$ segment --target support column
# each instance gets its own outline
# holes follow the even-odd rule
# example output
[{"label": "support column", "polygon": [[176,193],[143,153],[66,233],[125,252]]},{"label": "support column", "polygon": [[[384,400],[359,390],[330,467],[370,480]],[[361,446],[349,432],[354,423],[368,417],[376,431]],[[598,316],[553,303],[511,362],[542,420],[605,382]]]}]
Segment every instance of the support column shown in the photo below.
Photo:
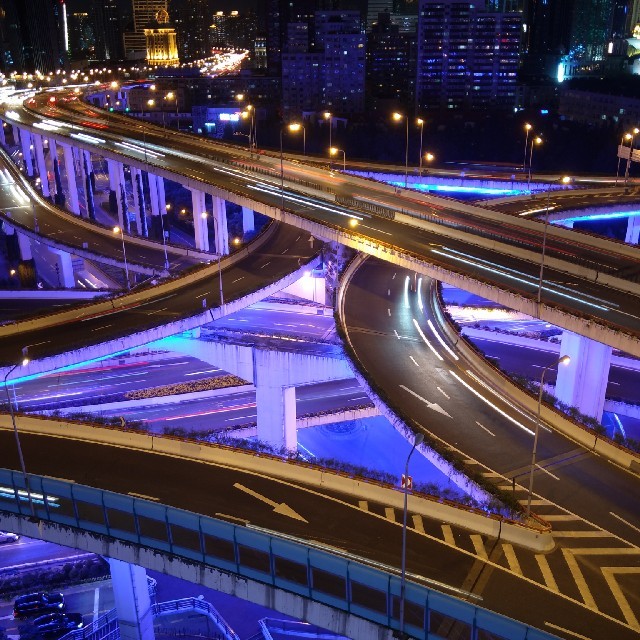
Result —
[{"label": "support column", "polygon": [[628,221],[626,234],[625,238],[625,242],[631,244],[638,244],[640,237],[640,216],[629,216]]},{"label": "support column", "polygon": [[58,281],[58,286],[63,288],[70,289],[75,288],[76,283],[71,254],[64,250],[51,248],[50,250],[52,254],[56,254],[55,269]]},{"label": "support column", "polygon": [[156,180],[158,189],[158,194],[159,208],[161,215],[166,215],[166,200],[165,191],[164,178],[160,176],[156,176]]},{"label": "support column", "polygon": [[216,253],[220,255],[227,255],[229,252],[229,242],[227,221],[226,208],[226,201],[222,198],[216,196],[212,196],[213,202],[213,211]]},{"label": "support column", "polygon": [[42,136],[38,134],[32,134],[34,144],[36,160],[38,168],[39,177],[41,182],[42,194],[45,197],[50,197],[50,191],[48,175],[44,154],[43,141]]},{"label": "support column", "polygon": [[90,165],[91,161],[90,154],[86,151],[78,148],[77,153],[77,159],[80,169],[80,173],[82,181],[85,199],[85,204],[87,217],[92,220],[95,220],[95,213],[93,187],[91,180],[91,169]]},{"label": "support column", "polygon": [[15,147],[20,145],[19,128],[15,125],[10,125],[12,126],[12,130],[14,143]]},{"label": "support column", "polygon": [[138,185],[138,177],[141,171],[134,167],[130,167],[132,184],[134,204],[134,208],[136,212],[136,228],[138,235],[142,235],[142,225],[141,220],[144,215],[144,193],[139,190]]},{"label": "support column", "polygon": [[107,159],[107,164],[109,180],[109,208],[112,213],[117,211],[120,221],[121,219],[120,191],[119,179],[120,181],[120,175],[118,167],[121,163],[115,160]]},{"label": "support column", "polygon": [[108,558],[111,571],[111,575],[120,632],[121,640],[154,640],[153,616],[147,581],[146,570],[140,566],[134,565],[118,560]]},{"label": "support column", "polygon": [[4,146],[6,146],[6,138],[4,129],[6,125],[5,121],[0,120],[0,143]]},{"label": "support column", "polygon": [[159,216],[159,200],[157,180],[157,176],[149,172],[147,174],[149,186],[149,196],[151,208],[151,212],[152,216]]},{"label": "support column", "polygon": [[192,211],[194,226],[196,248],[205,251],[209,251],[208,226],[208,218],[206,214],[205,193],[196,189],[192,189]]},{"label": "support column", "polygon": [[569,365],[559,366],[555,394],[559,401],[577,408],[582,413],[601,421],[602,417],[609,372],[612,349],[611,347],[568,331],[563,331],[560,354],[569,355],[571,359]]},{"label": "support column", "polygon": [[29,177],[33,177],[34,171],[30,146],[31,146],[31,137],[29,132],[24,129],[20,129],[20,138],[24,164],[26,168],[27,174]]},{"label": "support column", "polygon": [[255,215],[253,210],[247,207],[242,206],[243,233],[246,234],[255,230]]},{"label": "support column", "polygon": [[31,247],[31,240],[24,234],[17,231],[18,240],[21,258],[22,261],[27,261],[33,258]]},{"label": "support column", "polygon": [[267,379],[256,384],[257,429],[257,436],[260,441],[266,442],[275,447],[283,447],[290,450],[295,450],[297,446],[296,415],[296,394],[295,387],[284,387],[272,385]]},{"label": "support column", "polygon": [[72,147],[66,144],[62,144],[65,164],[65,171],[67,179],[69,196],[69,209],[78,216],[80,213],[78,195],[78,191],[76,182],[75,167],[73,157]]},{"label": "support column", "polygon": [[55,193],[54,198],[54,203],[60,207],[64,207],[66,199],[63,190],[56,143],[53,138],[49,138],[49,155],[51,160],[54,177],[54,189]]}]

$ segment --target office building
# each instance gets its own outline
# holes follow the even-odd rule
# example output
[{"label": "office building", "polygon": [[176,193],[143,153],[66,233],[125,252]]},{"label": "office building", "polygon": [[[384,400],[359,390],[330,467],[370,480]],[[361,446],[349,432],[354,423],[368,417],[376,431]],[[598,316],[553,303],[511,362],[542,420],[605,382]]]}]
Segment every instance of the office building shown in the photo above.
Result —
[{"label": "office building", "polygon": [[417,44],[418,50],[416,84],[416,100],[418,111],[424,112],[429,109],[452,109],[513,108],[515,103],[516,85],[519,62],[520,38],[522,18],[520,11],[502,11],[503,6],[496,8],[493,3],[461,2],[457,0],[420,0]]},{"label": "office building", "polygon": [[179,32],[181,46],[180,51],[182,56],[187,60],[195,60],[205,58],[210,56],[211,49],[209,43],[209,32],[211,13],[209,9],[209,0],[186,0],[185,4],[179,12],[180,25],[176,27]]},{"label": "office building", "polygon": [[69,47],[68,51],[70,59],[77,60],[95,58],[96,50],[96,42],[94,28],[94,22],[91,16],[86,12],[73,12],[68,15],[68,37]]},{"label": "office building", "polygon": [[125,57],[130,60],[144,60],[147,55],[147,45],[144,31],[148,24],[155,20],[158,12],[163,11],[168,13],[168,0],[132,0],[133,18],[133,30],[125,31],[123,36]]},{"label": "office building", "polygon": [[117,61],[123,59],[123,38],[121,14],[118,4],[118,0],[92,0],[91,6],[95,28],[94,27],[95,43],[96,50],[95,55],[96,59],[104,61]]}]

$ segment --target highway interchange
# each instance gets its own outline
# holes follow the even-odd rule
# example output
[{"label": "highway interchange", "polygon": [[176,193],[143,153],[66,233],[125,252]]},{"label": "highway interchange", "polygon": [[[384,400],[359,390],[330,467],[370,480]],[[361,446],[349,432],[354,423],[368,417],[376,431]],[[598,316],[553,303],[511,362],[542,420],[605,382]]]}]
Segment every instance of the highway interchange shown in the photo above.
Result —
[{"label": "highway interchange", "polygon": [[[452,443],[490,469],[511,477],[526,468],[526,456],[530,448],[531,419],[524,425],[529,431],[514,425],[512,420],[500,418],[472,393],[463,390],[449,367],[459,366],[449,361],[445,364],[434,361],[435,355],[424,348],[413,317],[417,317],[422,332],[427,333],[430,329],[426,323],[428,319],[419,313],[419,300],[415,293],[409,294],[407,306],[406,281],[407,274],[390,265],[369,261],[358,273],[349,288],[345,316],[350,338],[366,368],[376,372],[376,381],[382,386],[391,385],[389,396],[395,398],[399,397],[398,383],[402,380],[403,392],[401,411],[406,413],[408,423],[416,423],[442,437],[451,439],[451,421],[458,427]],[[549,464],[541,464],[558,479],[544,472],[537,473],[536,488],[543,503],[535,506],[537,510],[548,507],[553,513],[543,515],[564,515],[564,520],[556,520],[557,526],[569,523],[580,530],[605,532],[576,539],[597,537],[599,548],[620,549],[619,556],[627,555],[631,557],[630,566],[637,566],[637,548],[639,541],[637,524],[637,479],[625,474],[606,462],[583,451],[576,451],[576,447],[560,437],[545,433],[542,441],[541,460],[546,460]],[[604,615],[593,620],[591,614],[575,614],[565,611],[564,628],[567,628],[567,619],[573,624],[569,629],[588,637],[610,637],[606,635],[592,635],[599,632],[606,633],[605,614],[620,619],[620,605],[595,578],[589,585],[589,593],[597,593],[597,606]],[[471,567],[464,564],[471,556],[467,557],[464,543],[452,545],[447,533],[440,530],[437,537],[438,551],[424,549],[422,557],[434,558],[434,554],[440,553],[450,561],[452,584],[466,585],[464,576],[472,575]],[[497,563],[502,563],[509,571],[495,571],[491,573],[491,588],[486,590],[489,581],[482,585],[483,606],[496,607],[496,595],[511,587],[504,583],[506,573],[513,579],[518,576],[511,553],[504,550],[504,546],[494,545],[487,556]],[[79,450],[71,456],[75,460],[82,460],[86,469],[91,469],[91,477],[78,479],[127,493],[127,487],[120,486],[123,481],[109,481],[109,466],[100,465],[94,468],[95,455],[84,450],[92,448],[80,443],[73,443]],[[422,250],[423,245],[436,238],[414,229],[407,230],[400,243],[397,234],[398,226],[376,218],[374,222],[367,218],[367,224],[376,228],[371,230],[371,236],[382,233],[394,233],[394,243],[416,252]],[[547,609],[543,601],[554,592],[549,586],[548,577],[538,564],[536,577],[531,578],[525,574],[525,579],[520,578],[520,590],[532,589],[531,597],[536,603],[536,610],[556,611],[562,608],[556,599],[552,609]],[[70,454],[63,455],[61,461],[43,460],[38,451],[44,448],[35,444],[37,439],[30,437],[28,458],[32,472],[68,477],[69,469],[64,470],[64,461]],[[618,313],[616,323],[621,323],[636,334],[639,325],[632,306],[638,303],[626,295],[615,296],[608,290],[607,297],[609,302],[613,299],[619,306],[617,311],[609,310],[606,315],[608,319]],[[371,530],[372,538],[367,535],[365,540],[345,540],[341,543],[352,552],[363,555],[363,549],[376,550],[392,565],[398,549],[380,549],[381,541],[386,540],[389,534],[384,533],[376,538]],[[570,598],[586,600],[583,586],[572,573],[567,581],[568,572],[560,570],[556,582],[559,591]],[[162,487],[161,495],[156,495],[146,478],[131,478],[130,492],[135,483],[136,492],[146,495],[153,495],[167,504],[175,504],[176,496],[171,496],[168,488]],[[443,567],[425,567],[419,560],[421,554],[417,553],[411,562],[415,572],[428,570],[429,575],[442,577]],[[143,323],[161,321],[172,314],[148,304],[142,315],[158,315],[155,319],[144,318]],[[508,614],[541,626],[539,618],[527,611],[528,618],[520,617],[525,614],[516,603],[508,603],[511,608]],[[298,237],[294,255],[302,259],[307,259],[313,254],[306,239]],[[265,256],[259,256],[252,262],[242,264],[243,278],[251,279],[252,271],[265,262]],[[63,332],[57,337],[56,344],[36,350],[36,356],[45,355],[59,349],[65,338],[67,328],[63,328]],[[88,322],[96,322],[91,327],[97,334],[93,339],[100,339],[110,334],[99,318]],[[622,589],[632,609],[637,605],[632,595],[635,577],[631,574],[631,588],[624,583]],[[236,518],[253,514],[252,506],[248,504],[242,507],[238,505],[236,510],[226,514]],[[235,295],[233,284],[233,272],[225,271],[225,297]],[[516,270],[526,269],[522,261],[505,260],[503,256],[494,255],[492,259],[511,263]],[[429,404],[438,404],[442,411],[425,409],[427,396],[434,393],[434,389],[438,389],[438,395],[428,397]],[[475,542],[468,540],[467,544],[476,558],[482,556]],[[365,528],[377,529],[377,525],[365,524],[350,527],[361,534]],[[281,248],[292,241],[295,232],[293,229],[281,245],[274,239],[277,248]],[[558,536],[561,544],[557,552],[558,557],[563,557],[563,549],[575,549],[571,545],[563,546],[562,536]],[[568,518],[566,512],[559,514],[555,510],[566,508],[575,511],[574,521]],[[545,272],[549,279],[564,279],[564,275],[549,270]],[[187,303],[192,303],[193,298],[191,293],[180,300],[180,304],[188,309]],[[252,279],[242,285],[258,287],[261,281]],[[196,498],[192,508],[198,510],[204,506]],[[625,637],[626,630],[618,629],[615,637]],[[130,323],[139,310],[128,316],[124,322]],[[502,281],[517,287],[509,277],[503,277]],[[565,304],[567,300],[560,296],[556,299],[558,304]],[[500,438],[501,444],[497,449],[492,438]],[[188,477],[197,477],[198,471],[191,469]],[[456,573],[453,567],[465,567],[466,571]],[[542,584],[546,582],[542,589],[532,587],[535,582]],[[576,606],[561,598],[564,607]],[[5,362],[10,361],[7,351],[2,351]],[[512,408],[503,405],[504,412],[512,414]],[[520,557],[520,569],[529,562]],[[214,286],[207,294],[216,299]],[[372,518],[366,514],[358,513],[357,518]],[[531,565],[535,568],[538,559],[530,558]],[[261,526],[270,526],[268,519],[261,521]],[[598,572],[598,567],[589,566],[587,570]],[[314,522],[314,527],[321,529],[320,521]],[[327,534],[327,540],[332,540],[331,529]],[[571,536],[567,536],[572,545],[576,540]],[[597,287],[598,295],[602,295],[602,287]],[[380,527],[398,523],[380,523]],[[234,515],[244,509],[244,516]],[[430,300],[425,291],[423,301]],[[348,517],[354,517],[352,506]],[[494,403],[499,404],[501,400],[493,398]],[[452,415],[456,418],[449,418],[443,411]],[[436,544],[436,540],[430,540],[428,544]],[[282,264],[281,269],[286,269],[287,264]],[[152,475],[151,466],[146,470]],[[332,518],[335,506],[332,502]],[[446,242],[449,249],[453,243]],[[443,546],[448,550],[443,554]],[[419,421],[413,416],[420,416]],[[526,579],[533,580],[530,584]]]}]

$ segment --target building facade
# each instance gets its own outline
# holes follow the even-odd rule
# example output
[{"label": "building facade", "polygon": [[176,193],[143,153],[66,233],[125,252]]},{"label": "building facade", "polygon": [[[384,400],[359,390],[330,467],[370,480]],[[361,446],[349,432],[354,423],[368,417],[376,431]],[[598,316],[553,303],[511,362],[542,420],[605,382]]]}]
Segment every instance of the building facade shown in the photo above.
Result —
[{"label": "building facade", "polygon": [[176,32],[174,27],[169,22],[169,16],[167,10],[159,10],[154,20],[148,23],[144,31],[146,43],[146,55],[147,63],[151,66],[177,66],[179,63]]}]

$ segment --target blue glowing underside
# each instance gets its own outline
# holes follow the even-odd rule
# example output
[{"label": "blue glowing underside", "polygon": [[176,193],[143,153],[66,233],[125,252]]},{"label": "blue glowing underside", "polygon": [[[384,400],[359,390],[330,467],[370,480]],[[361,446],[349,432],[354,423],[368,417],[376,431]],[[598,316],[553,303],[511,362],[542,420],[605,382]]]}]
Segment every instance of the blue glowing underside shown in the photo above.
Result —
[{"label": "blue glowing underside", "polygon": [[555,221],[556,223],[568,221],[572,222],[591,221],[605,220],[629,218],[632,217],[640,216],[640,211],[625,211],[623,212],[614,212],[594,214],[582,216],[576,216]]},{"label": "blue glowing underside", "polygon": [[[519,195],[527,192],[525,190],[504,189],[492,188],[469,187],[450,185],[418,184],[411,184],[410,188],[421,191],[434,191],[454,193],[469,193],[485,195],[498,196]],[[388,181],[389,184],[399,187],[404,187],[404,180],[400,181]]]}]

